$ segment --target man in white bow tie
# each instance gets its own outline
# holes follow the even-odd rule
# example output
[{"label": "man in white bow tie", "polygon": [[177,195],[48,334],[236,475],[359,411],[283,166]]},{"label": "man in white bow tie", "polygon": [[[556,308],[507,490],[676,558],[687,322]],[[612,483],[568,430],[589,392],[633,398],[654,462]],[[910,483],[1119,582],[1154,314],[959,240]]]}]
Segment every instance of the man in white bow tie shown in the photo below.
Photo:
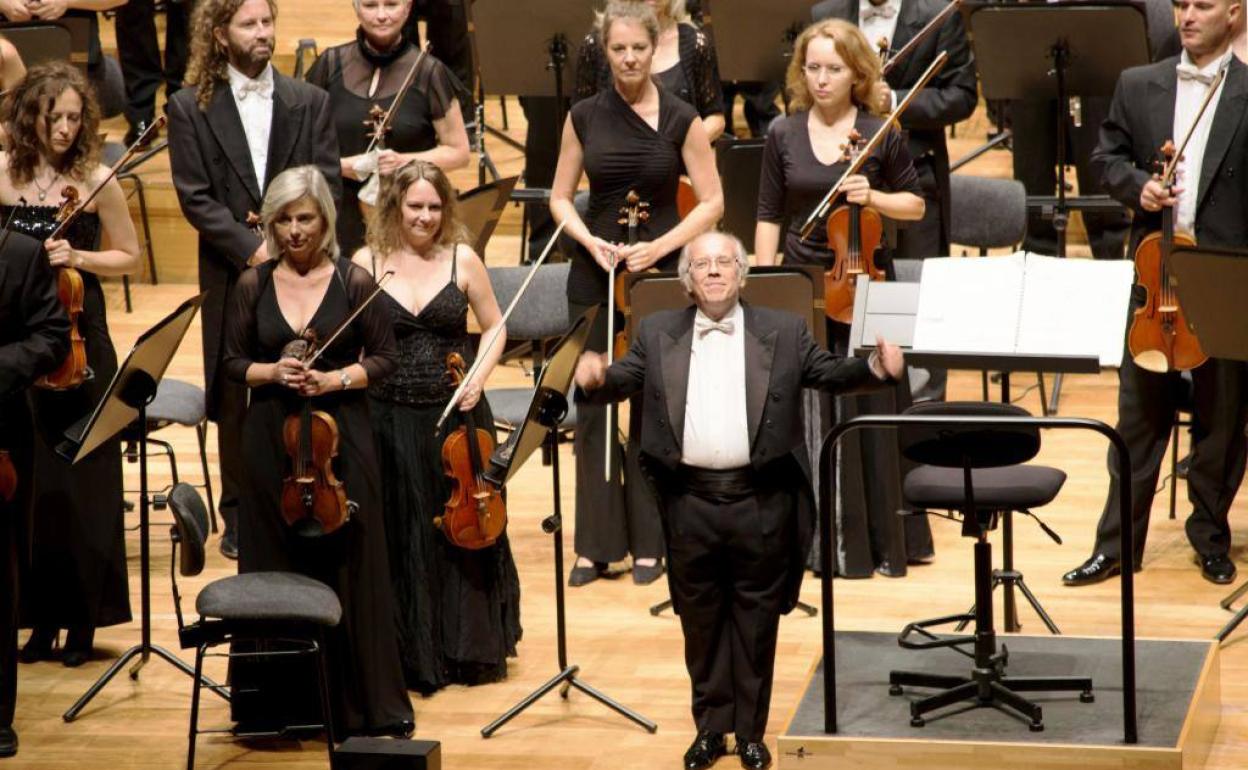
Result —
[{"label": "man in white bow tie", "polygon": [[217,376],[226,302],[229,291],[244,269],[267,258],[264,242],[248,223],[248,213],[259,212],[268,182],[288,167],[316,164],[327,179],[336,201],[342,199],[338,145],[327,93],[315,87],[276,72],[270,63],[275,47],[276,0],[198,0],[191,21],[191,56],[185,80],[188,86],[175,94],[168,103],[170,160],[173,179],[183,213],[199,234],[199,284],[208,294],[202,310],[204,368],[208,417],[217,422],[221,478],[220,510],[226,526],[220,544],[221,552],[236,558],[235,525],[238,485],[242,473],[241,426],[246,404],[246,387]]},{"label": "man in white bow tie", "polygon": [[900,376],[904,365],[900,349],[881,340],[870,360],[840,358],[816,346],[804,320],[793,314],[739,302],[748,269],[744,248],[734,236],[707,232],[683,249],[677,271],[695,306],[656,313],[643,319],[627,355],[608,368],[603,354],[585,353],[577,366],[578,399],[601,404],[620,401],[642,391],[641,448],[643,466],[658,494],[666,531],[671,599],[681,620],[697,736],[683,759],[688,770],[708,767],[726,752],[725,734],[734,732],[742,766],[756,770],[771,763],[765,740],[779,617],[794,608],[813,531],[814,498],[803,433],[801,389],[806,386],[838,393],[884,385]]}]

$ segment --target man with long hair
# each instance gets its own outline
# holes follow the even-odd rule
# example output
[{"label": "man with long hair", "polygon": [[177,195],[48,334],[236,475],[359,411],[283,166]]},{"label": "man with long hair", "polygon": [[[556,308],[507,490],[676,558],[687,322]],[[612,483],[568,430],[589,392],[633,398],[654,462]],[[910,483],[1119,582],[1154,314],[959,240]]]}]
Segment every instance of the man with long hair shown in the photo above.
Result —
[{"label": "man with long hair", "polygon": [[219,547],[227,557],[237,558],[235,528],[238,506],[238,485],[242,473],[241,426],[246,403],[246,388],[218,376],[226,297],[242,270],[267,259],[263,240],[248,223],[248,214],[259,211],[268,182],[286,168],[315,163],[328,180],[337,202],[341,197],[338,144],[326,92],[278,73],[270,63],[275,44],[276,3],[271,0],[200,0],[191,19],[191,55],[183,88],[169,101],[169,146],[173,179],[183,213],[199,234],[199,287],[208,293],[203,306],[203,348],[208,417],[217,423],[221,483],[220,510],[226,527]]}]

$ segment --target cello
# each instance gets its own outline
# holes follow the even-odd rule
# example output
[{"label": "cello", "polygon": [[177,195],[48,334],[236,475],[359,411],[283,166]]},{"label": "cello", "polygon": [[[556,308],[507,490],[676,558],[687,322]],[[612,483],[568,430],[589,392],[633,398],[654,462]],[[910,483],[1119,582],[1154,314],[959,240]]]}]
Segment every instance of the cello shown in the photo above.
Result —
[{"label": "cello", "polygon": [[[493,454],[496,445],[489,431],[476,425],[471,410],[463,412],[464,424],[450,433],[442,444],[441,455],[445,475],[450,479],[452,491],[441,516],[434,517],[433,522],[453,545],[470,550],[479,550],[493,545],[506,527],[506,506],[499,488],[485,479],[485,459]],[[457,351],[447,355],[447,370],[457,387],[465,381],[465,361]]]},{"label": "cello", "polygon": [[[826,225],[829,249],[834,253],[834,264],[824,272],[824,292],[826,317],[846,325],[852,322],[855,291],[858,276],[867,275],[872,282],[885,280],[885,271],[876,265],[874,256],[882,241],[883,225],[881,217],[877,211],[859,204],[847,203],[836,208],[829,217]],[[855,129],[851,129],[844,150],[844,162],[854,163],[862,150],[864,140]]]}]

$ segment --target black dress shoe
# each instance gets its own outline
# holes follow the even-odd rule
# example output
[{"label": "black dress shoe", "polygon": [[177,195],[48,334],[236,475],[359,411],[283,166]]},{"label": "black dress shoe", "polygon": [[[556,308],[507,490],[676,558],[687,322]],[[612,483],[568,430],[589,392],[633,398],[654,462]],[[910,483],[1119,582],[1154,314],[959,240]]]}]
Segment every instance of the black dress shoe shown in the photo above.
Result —
[{"label": "black dress shoe", "polygon": [[18,753],[18,738],[17,734],[11,725],[0,727],[0,758],[12,757]]},{"label": "black dress shoe", "polygon": [[771,755],[765,744],[760,741],[739,742],[737,746],[737,750],[742,766],[748,770],[763,770],[771,765]]},{"label": "black dress shoe", "polygon": [[1194,560],[1201,568],[1202,576],[1207,580],[1216,584],[1229,584],[1233,582],[1237,571],[1235,565],[1226,554],[1218,554],[1210,555],[1196,554]]},{"label": "black dress shoe", "polygon": [[57,629],[34,628],[28,640],[19,653],[18,658],[23,663],[31,663],[51,659],[53,646],[57,637]]},{"label": "black dress shoe", "polygon": [[726,745],[723,734],[701,730],[684,755],[684,767],[688,770],[702,770],[714,764],[717,759],[727,753]]},{"label": "black dress shoe", "polygon": [[219,548],[222,555],[228,559],[237,560],[238,556],[237,536],[234,531],[226,531],[222,536],[219,542]]},{"label": "black dress shoe", "polygon": [[1102,553],[1097,552],[1091,557],[1078,567],[1062,575],[1062,582],[1068,586],[1083,586],[1101,582],[1120,573],[1121,567],[1119,560]]},{"label": "black dress shoe", "polygon": [[654,565],[639,565],[635,563],[632,568],[632,572],[633,582],[637,585],[647,585],[655,581],[664,574],[665,569],[662,560],[658,559]]},{"label": "black dress shoe", "polygon": [[63,666],[71,668],[79,667],[89,660],[92,652],[94,633],[94,628],[87,626],[68,629],[65,645],[64,644],[61,661]]},{"label": "black dress shoe", "polygon": [[580,587],[596,580],[606,575],[608,570],[608,564],[604,562],[593,562],[592,566],[574,566],[569,575],[568,585],[571,587]]}]

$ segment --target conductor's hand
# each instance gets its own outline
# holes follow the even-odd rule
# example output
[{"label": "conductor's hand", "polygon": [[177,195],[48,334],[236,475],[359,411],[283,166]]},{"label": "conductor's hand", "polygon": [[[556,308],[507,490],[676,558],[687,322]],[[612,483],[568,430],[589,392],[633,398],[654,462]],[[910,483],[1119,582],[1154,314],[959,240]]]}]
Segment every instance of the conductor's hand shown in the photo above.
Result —
[{"label": "conductor's hand", "polygon": [[1177,196],[1183,191],[1177,187],[1165,188],[1157,178],[1149,180],[1144,186],[1141,192],[1140,199],[1141,208],[1149,212],[1157,212],[1167,206],[1176,206],[1178,202]]},{"label": "conductor's hand", "polygon": [[847,177],[842,187],[847,202],[864,206],[870,206],[872,189],[868,180],[864,175],[857,174]]},{"label": "conductor's hand", "polygon": [[575,376],[576,384],[585,391],[596,390],[604,384],[607,367],[605,354],[589,352],[584,352],[578,361]]},{"label": "conductor's hand", "polygon": [[876,340],[877,351],[879,355],[879,360],[885,371],[892,380],[899,380],[904,372],[905,365],[903,353],[898,346],[888,342],[881,335],[877,335]]}]

